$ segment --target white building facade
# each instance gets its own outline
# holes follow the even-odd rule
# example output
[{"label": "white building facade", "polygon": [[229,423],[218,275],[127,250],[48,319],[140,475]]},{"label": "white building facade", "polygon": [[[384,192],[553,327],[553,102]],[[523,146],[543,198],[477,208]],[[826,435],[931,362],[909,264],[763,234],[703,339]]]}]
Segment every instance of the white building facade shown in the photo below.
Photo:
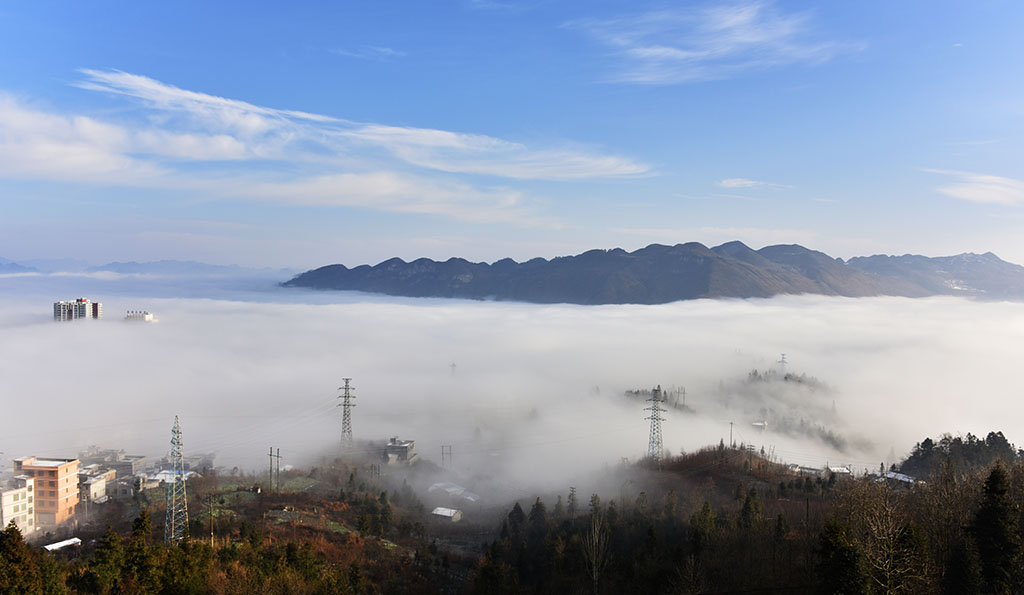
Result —
[{"label": "white building facade", "polygon": [[86,298],[79,298],[75,300],[67,302],[61,301],[53,303],[54,321],[68,321],[87,318],[98,319],[102,318],[102,303],[98,302],[92,302]]},{"label": "white building facade", "polygon": [[0,527],[5,527],[13,520],[22,534],[27,535],[35,532],[37,527],[34,497],[34,479],[23,474],[15,477],[9,487],[0,490]]}]

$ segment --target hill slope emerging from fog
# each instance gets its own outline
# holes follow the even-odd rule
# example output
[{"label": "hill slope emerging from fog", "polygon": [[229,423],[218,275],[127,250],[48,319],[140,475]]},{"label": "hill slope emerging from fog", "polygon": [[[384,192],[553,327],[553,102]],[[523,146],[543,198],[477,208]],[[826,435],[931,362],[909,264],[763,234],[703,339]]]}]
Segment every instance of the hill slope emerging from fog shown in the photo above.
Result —
[{"label": "hill slope emerging from fog", "polygon": [[669,246],[654,244],[630,253],[621,249],[589,251],[578,255],[550,259],[537,258],[521,263],[506,258],[489,265],[454,258],[441,262],[423,258],[408,263],[396,257],[374,266],[362,265],[350,269],[339,263],[307,271],[286,282],[284,286],[331,290],[353,290],[397,296],[508,300],[537,303],[609,304],[656,304],[688,299],[768,297],[781,294],[814,294],[856,297],[883,295],[919,297],[937,295],[962,295],[1000,299],[1024,299],[1024,267],[1003,261],[991,253],[932,258],[917,255],[856,257],[846,262],[798,245],[772,245],[756,251],[737,241],[710,248],[696,242]]}]

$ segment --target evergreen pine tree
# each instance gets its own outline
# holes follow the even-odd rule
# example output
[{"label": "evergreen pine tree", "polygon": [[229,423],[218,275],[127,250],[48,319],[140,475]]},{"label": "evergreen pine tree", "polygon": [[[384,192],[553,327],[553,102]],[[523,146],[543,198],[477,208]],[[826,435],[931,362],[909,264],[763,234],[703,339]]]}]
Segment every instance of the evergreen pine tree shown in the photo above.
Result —
[{"label": "evergreen pine tree", "polygon": [[1010,499],[1008,474],[1001,463],[997,463],[989,475],[984,485],[982,502],[975,516],[973,531],[981,565],[983,585],[985,593],[1001,594],[1011,592],[1015,568],[1019,560],[1021,547],[1013,504]]},{"label": "evergreen pine tree", "polygon": [[835,595],[858,595],[868,593],[868,577],[864,567],[863,555],[849,540],[845,528],[835,520],[831,520],[826,525],[820,539],[819,559],[820,587],[819,591],[824,594]]},{"label": "evergreen pine tree", "polygon": [[959,541],[949,557],[942,583],[942,590],[945,595],[980,595],[982,586],[981,566],[977,551],[970,539],[966,538]]},{"label": "evergreen pine tree", "polygon": [[31,551],[25,543],[19,529],[12,520],[0,534],[0,595],[30,593],[41,593],[41,588],[39,570]]}]

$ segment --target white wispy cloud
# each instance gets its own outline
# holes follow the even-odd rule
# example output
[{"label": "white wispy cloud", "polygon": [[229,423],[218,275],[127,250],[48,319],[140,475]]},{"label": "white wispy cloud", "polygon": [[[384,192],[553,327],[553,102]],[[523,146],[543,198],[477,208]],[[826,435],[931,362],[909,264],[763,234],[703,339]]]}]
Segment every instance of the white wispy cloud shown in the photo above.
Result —
[{"label": "white wispy cloud", "polygon": [[567,22],[564,27],[584,31],[603,44],[611,48],[618,61],[617,71],[609,78],[616,82],[647,84],[671,84],[730,78],[747,71],[797,64],[817,64],[829,60],[839,53],[853,49],[857,45],[823,39],[814,31],[809,13],[786,13],[768,1],[739,1],[727,3],[714,3],[695,8],[689,6],[655,11],[609,19],[584,19]]},{"label": "white wispy cloud", "polygon": [[479,188],[463,183],[439,180],[393,171],[374,171],[365,173],[347,173],[323,175],[288,181],[255,182],[234,190],[225,184],[224,193],[236,193],[239,198],[262,199],[274,202],[289,199],[292,203],[314,206],[345,206],[378,209],[396,212],[443,215],[466,221],[486,223],[512,220],[522,224],[544,227],[558,227],[557,222],[533,213],[523,193],[507,188]]},{"label": "white wispy cloud", "polygon": [[[508,185],[510,180],[565,180],[602,179],[650,174],[650,166],[622,157],[574,147],[535,147],[496,137],[443,130],[355,122],[308,112],[270,108],[243,101],[187,90],[136,74],[86,69],[76,87],[115,95],[135,102],[139,113],[121,111],[117,118],[45,111],[8,96],[0,95],[0,177],[197,191],[212,198],[225,197],[303,205],[350,206],[391,211],[437,214],[475,221],[504,221],[549,225],[553,223],[535,213],[533,198]],[[502,178],[492,183],[466,179],[467,175]]]},{"label": "white wispy cloud", "polygon": [[[246,161],[266,158],[266,151],[255,152],[236,136],[177,134],[162,130],[136,130],[79,116],[62,116],[35,111],[8,98],[0,99],[0,177],[11,179],[39,179],[113,186],[184,190],[214,197],[308,206],[347,206],[388,211],[444,215],[475,222],[513,221],[526,224],[551,226],[553,222],[531,212],[528,196],[507,188],[481,188],[442,176],[427,176],[376,168],[340,172],[338,167],[309,168],[317,172],[291,176],[265,172],[239,172],[233,167],[200,175],[176,166],[181,163]],[[287,151],[275,152],[283,159]]]},{"label": "white wispy cloud", "polygon": [[790,188],[793,186],[773,182],[736,177],[738,178],[727,178],[716,182],[719,187],[730,189],[743,189],[766,188],[777,189]]},{"label": "white wispy cloud", "polygon": [[926,172],[952,177],[956,179],[954,183],[938,187],[939,192],[958,199],[974,202],[1008,205],[1024,204],[1024,181],[1013,178],[956,170],[925,169]]},{"label": "white wispy cloud", "polygon": [[555,148],[531,148],[519,143],[483,135],[424,128],[390,126],[377,123],[361,123],[300,111],[276,109],[181,89],[146,77],[115,71],[82,70],[89,79],[78,84],[82,88],[112,92],[134,98],[165,114],[177,114],[202,124],[204,130],[216,130],[244,141],[253,155],[264,155],[269,158],[294,158],[301,153],[314,153],[318,160],[351,153],[357,144],[361,155],[366,144],[379,148],[412,165],[444,172],[482,174],[515,179],[573,179],[633,176],[650,172],[650,166],[626,158],[582,150]]},{"label": "white wispy cloud", "polygon": [[348,57],[369,60],[385,60],[407,56],[406,53],[389,47],[367,45],[363,45],[353,49],[349,49],[337,48],[329,50],[332,54]]},{"label": "white wispy cloud", "polygon": [[747,188],[760,187],[770,185],[767,182],[742,178],[727,178],[718,182],[718,185],[725,188]]},{"label": "white wispy cloud", "polygon": [[461,172],[524,179],[573,180],[600,177],[621,177],[642,175],[649,172],[650,167],[625,158],[563,149],[532,150],[522,144],[486,136],[457,133],[441,130],[375,125],[366,125],[346,133],[347,136],[389,149],[398,158],[418,166],[449,172]]}]

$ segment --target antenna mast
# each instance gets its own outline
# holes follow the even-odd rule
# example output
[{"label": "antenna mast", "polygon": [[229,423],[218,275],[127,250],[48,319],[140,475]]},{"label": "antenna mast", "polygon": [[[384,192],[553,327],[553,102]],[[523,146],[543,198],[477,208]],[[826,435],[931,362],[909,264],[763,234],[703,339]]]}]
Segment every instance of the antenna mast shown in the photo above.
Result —
[{"label": "antenna mast", "polygon": [[171,447],[169,456],[173,480],[167,488],[166,496],[165,543],[179,542],[186,538],[188,521],[186,490],[182,449],[182,442],[181,431],[178,416],[176,416],[172,430]]},{"label": "antenna mast", "polygon": [[666,412],[660,405],[665,399],[659,384],[652,392],[652,397],[646,401],[651,403],[650,407],[643,409],[646,411],[651,411],[651,415],[644,419],[651,420],[648,457],[651,459],[660,462],[663,455],[663,447],[661,422],[664,421],[660,414]]},{"label": "antenna mast", "polygon": [[336,406],[342,407],[343,411],[341,442],[342,451],[346,453],[351,453],[354,448],[351,419],[351,409],[356,405],[351,402],[356,397],[350,393],[355,388],[350,385],[352,378],[344,378],[344,386],[338,388],[344,392],[338,397],[342,402]]}]

